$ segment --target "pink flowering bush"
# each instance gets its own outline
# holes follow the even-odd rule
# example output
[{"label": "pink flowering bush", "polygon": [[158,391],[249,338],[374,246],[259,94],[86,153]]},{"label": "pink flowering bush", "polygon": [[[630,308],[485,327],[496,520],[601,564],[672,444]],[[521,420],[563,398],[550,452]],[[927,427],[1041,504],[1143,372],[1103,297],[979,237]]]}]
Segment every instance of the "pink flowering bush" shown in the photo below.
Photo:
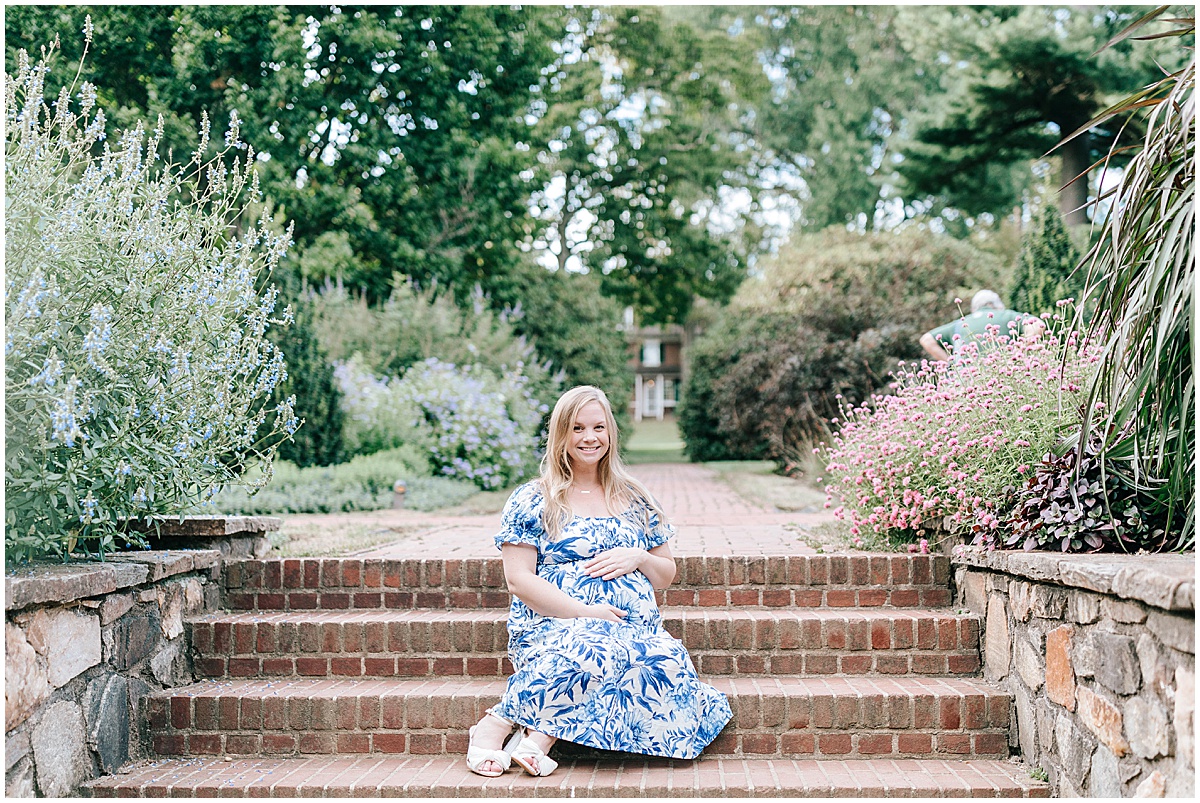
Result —
[{"label": "pink flowering bush", "polygon": [[831,444],[814,450],[827,461],[827,506],[838,504],[834,515],[849,522],[855,543],[887,541],[896,534],[911,542],[920,530],[947,518],[951,533],[973,536],[975,543],[994,543],[997,529],[1005,523],[1017,501],[1017,489],[1071,426],[1078,426],[1085,387],[1097,360],[1094,350],[1081,348],[1073,336],[1046,335],[1036,342],[984,342],[982,351],[974,344],[958,346],[963,356],[955,363],[924,361],[898,369],[892,395],[876,396],[859,408],[844,408],[842,426]]}]

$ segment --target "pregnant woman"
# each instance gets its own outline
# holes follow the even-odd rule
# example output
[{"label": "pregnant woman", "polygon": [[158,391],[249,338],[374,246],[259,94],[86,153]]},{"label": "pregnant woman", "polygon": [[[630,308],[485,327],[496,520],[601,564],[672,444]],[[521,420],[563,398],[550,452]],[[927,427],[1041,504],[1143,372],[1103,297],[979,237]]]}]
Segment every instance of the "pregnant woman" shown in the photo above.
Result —
[{"label": "pregnant woman", "polygon": [[557,739],[608,750],[691,759],[713,740],[732,716],[725,695],[699,680],[684,646],[664,630],[653,592],[672,583],[677,571],[666,540],[674,533],[658,505],[641,483],[628,474],[617,453],[617,432],[608,398],[597,387],[581,386],[564,393],[553,410],[540,478],[517,488],[508,500],[496,544],[501,550],[507,583],[513,598],[508,621],[509,655],[515,671],[500,702],[471,728],[467,764],[473,772],[494,778],[515,763],[532,775],[549,775],[558,765],[545,754]]}]

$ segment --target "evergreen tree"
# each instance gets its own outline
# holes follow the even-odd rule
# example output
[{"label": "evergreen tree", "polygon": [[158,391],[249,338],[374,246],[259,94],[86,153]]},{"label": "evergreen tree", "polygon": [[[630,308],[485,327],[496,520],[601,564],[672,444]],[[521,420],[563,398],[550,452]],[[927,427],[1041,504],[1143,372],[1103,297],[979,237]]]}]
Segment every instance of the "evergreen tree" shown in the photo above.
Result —
[{"label": "evergreen tree", "polygon": [[[1086,125],[1108,104],[1114,92],[1121,94],[1153,82],[1165,68],[1178,68],[1183,58],[1172,43],[1155,43],[1135,49],[1132,38],[1095,52],[1144,12],[1129,6],[983,6],[941,7],[905,7],[897,13],[896,26],[909,54],[938,73],[942,91],[929,96],[924,109],[907,120],[913,132],[898,167],[908,196],[933,195],[970,216],[1007,214],[1023,197],[1034,180],[1028,163],[1040,158],[1066,136]],[[1108,151],[1121,120],[1090,127],[1054,152],[1059,165],[1059,207],[1068,226],[1087,223],[1088,181],[1081,177]]]},{"label": "evergreen tree", "polygon": [[288,377],[275,391],[276,402],[294,394],[296,398],[294,406],[296,417],[305,421],[294,434],[292,440],[283,442],[279,449],[279,457],[302,467],[331,465],[340,462],[343,456],[342,439],[344,415],[340,405],[341,393],[334,379],[333,369],[309,325],[306,310],[300,309],[292,325],[281,331],[277,344],[283,352],[287,361]]},{"label": "evergreen tree", "polygon": [[1059,211],[1053,203],[1046,203],[1036,217],[1033,228],[1025,239],[1017,264],[1009,294],[1010,306],[1014,309],[1038,315],[1054,314],[1058,300],[1068,298],[1081,299],[1084,271],[1076,271],[1080,256],[1072,243]]}]

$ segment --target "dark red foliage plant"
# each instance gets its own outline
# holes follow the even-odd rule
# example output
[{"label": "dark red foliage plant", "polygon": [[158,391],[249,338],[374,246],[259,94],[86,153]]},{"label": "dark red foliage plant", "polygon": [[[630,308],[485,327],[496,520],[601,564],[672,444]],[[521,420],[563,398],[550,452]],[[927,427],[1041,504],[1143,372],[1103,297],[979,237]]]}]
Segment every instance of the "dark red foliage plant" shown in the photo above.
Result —
[{"label": "dark red foliage plant", "polygon": [[1162,549],[1166,531],[1165,522],[1138,507],[1136,491],[1111,472],[1105,472],[1093,448],[1089,446],[1076,468],[1075,448],[1060,456],[1048,452],[1019,492],[1019,500],[1012,519],[1006,546],[1013,547],[1019,545],[1026,550],[1057,549],[1066,552],[1158,551]]}]

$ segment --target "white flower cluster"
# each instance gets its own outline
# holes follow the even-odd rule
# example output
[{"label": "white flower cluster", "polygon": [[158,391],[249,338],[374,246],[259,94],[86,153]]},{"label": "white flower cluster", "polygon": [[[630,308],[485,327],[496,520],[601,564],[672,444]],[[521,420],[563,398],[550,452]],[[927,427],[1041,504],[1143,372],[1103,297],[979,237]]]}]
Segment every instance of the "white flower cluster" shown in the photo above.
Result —
[{"label": "white flower cluster", "polygon": [[[267,215],[247,229],[231,225],[249,205],[260,202],[250,151],[227,168],[222,157],[178,167],[163,164],[158,156],[162,120],[148,138],[140,125],[120,136],[118,146],[95,147],[105,136],[106,122],[95,106],[96,88],[83,84],[76,113],[66,90],[51,110],[42,94],[46,68],[19,53],[17,74],[6,76],[7,165],[5,255],[7,463],[6,549],[12,560],[63,553],[69,541],[99,551],[113,548],[126,520],[154,515],[174,515],[231,480],[247,458],[258,455],[269,461],[276,443],[297,426],[290,403],[271,405],[272,391],[287,378],[284,356],[263,335],[270,326],[290,323],[290,310],[276,312],[276,291],[257,292],[287,249],[291,234],[275,230]],[[273,432],[260,431],[268,413],[278,412]]]}]

